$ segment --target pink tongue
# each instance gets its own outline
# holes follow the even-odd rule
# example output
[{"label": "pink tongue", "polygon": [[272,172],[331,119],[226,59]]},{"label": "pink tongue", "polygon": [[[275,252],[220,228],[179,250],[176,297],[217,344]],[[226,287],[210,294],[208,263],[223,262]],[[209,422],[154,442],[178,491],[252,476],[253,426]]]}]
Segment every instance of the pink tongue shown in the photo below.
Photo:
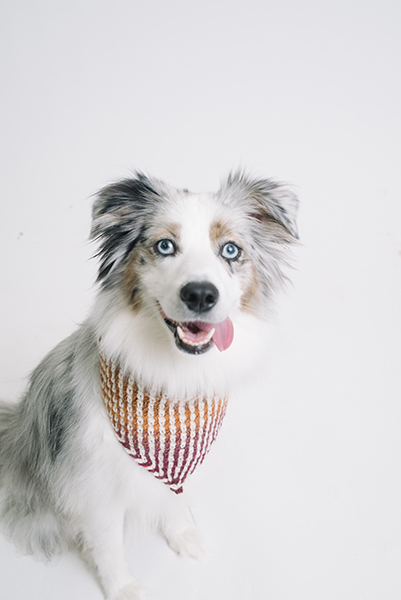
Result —
[{"label": "pink tongue", "polygon": [[233,340],[234,335],[234,331],[233,324],[230,318],[226,318],[223,322],[216,324],[207,323],[203,322],[196,322],[195,324],[201,331],[208,332],[213,328],[215,329],[212,339],[217,347],[219,351],[223,351],[227,349],[231,344]]}]

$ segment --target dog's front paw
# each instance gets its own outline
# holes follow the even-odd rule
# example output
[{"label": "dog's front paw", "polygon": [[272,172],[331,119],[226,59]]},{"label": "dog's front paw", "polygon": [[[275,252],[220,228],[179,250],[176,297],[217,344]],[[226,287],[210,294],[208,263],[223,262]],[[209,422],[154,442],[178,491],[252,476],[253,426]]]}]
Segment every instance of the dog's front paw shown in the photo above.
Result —
[{"label": "dog's front paw", "polygon": [[109,600],[147,600],[148,597],[144,589],[136,582],[131,582],[122,588],[114,595]]},{"label": "dog's front paw", "polygon": [[200,560],[207,558],[208,553],[206,549],[201,535],[199,531],[196,527],[189,527],[181,532],[170,533],[167,537],[167,542],[171,549],[180,556],[188,557]]}]

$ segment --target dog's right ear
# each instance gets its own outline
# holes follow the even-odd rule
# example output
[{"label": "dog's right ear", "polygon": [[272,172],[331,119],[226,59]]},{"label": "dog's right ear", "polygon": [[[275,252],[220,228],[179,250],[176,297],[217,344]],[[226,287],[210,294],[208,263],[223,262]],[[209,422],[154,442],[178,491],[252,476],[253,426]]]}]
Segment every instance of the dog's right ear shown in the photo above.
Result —
[{"label": "dog's right ear", "polygon": [[90,237],[94,240],[99,240],[100,244],[99,250],[96,256],[100,257],[98,280],[104,283],[112,276],[138,242],[143,233],[147,215],[154,211],[156,206],[161,200],[160,190],[156,189],[158,181],[150,179],[141,173],[137,173],[135,178],[123,180],[105,187],[98,193],[93,206],[92,216],[93,220]]}]

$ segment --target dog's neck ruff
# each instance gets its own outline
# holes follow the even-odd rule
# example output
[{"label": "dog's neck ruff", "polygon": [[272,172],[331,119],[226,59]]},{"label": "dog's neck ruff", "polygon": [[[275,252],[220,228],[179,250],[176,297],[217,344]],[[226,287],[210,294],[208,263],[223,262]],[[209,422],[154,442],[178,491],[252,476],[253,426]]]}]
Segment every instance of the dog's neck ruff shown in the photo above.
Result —
[{"label": "dog's neck ruff", "polygon": [[178,494],[183,491],[183,485],[186,479],[204,459],[212,444],[216,438],[226,412],[227,398],[207,397],[199,397],[185,401],[173,401],[164,394],[149,392],[129,374],[125,374],[119,365],[100,354],[100,373],[104,404],[117,437],[127,453],[156,477],[169,486],[172,491]]}]

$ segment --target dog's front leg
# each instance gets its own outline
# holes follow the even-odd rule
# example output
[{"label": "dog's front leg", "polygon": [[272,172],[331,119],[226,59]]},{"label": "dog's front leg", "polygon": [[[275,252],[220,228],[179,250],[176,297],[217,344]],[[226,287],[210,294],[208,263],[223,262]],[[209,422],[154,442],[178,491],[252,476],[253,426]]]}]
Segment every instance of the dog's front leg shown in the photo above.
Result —
[{"label": "dog's front leg", "polygon": [[106,511],[98,511],[94,506],[93,510],[80,519],[81,523],[81,533],[83,540],[84,558],[95,568],[102,587],[104,591],[106,600],[145,600],[146,594],[136,579],[132,577],[124,553],[123,535],[124,521],[124,513],[122,509],[115,507]]},{"label": "dog's front leg", "polygon": [[170,548],[178,555],[197,559],[202,559],[207,557],[208,553],[205,547],[203,538],[198,528],[195,524],[189,509],[181,498],[176,496],[171,495],[168,502],[165,503],[163,512],[159,527],[161,533],[167,542]]}]

